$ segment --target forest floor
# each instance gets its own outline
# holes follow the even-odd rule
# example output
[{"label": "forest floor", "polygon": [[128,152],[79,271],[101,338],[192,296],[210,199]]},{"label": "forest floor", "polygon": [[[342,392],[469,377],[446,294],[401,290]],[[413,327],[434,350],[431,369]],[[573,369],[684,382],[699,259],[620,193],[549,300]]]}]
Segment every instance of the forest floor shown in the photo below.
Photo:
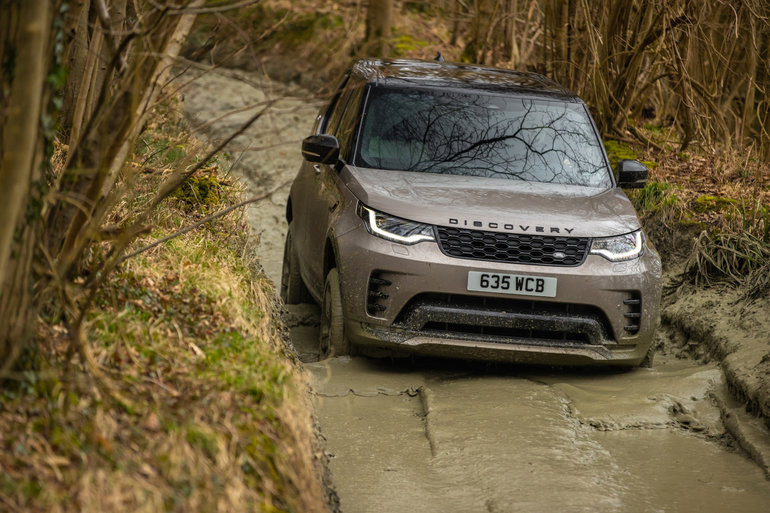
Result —
[{"label": "forest floor", "polygon": [[[286,339],[286,331],[270,277],[280,275],[284,201],[299,158],[297,149],[341,64],[338,42],[360,39],[360,23],[333,12],[297,21],[292,30],[272,29],[282,47],[273,52],[245,51],[229,58],[228,66],[266,70],[278,81],[259,81],[236,72],[230,74],[256,95],[258,105],[272,104],[263,128],[252,140],[235,141],[247,151],[230,150],[217,164],[196,176],[191,190],[176,197],[158,214],[157,228],[135,243],[140,248],[249,195],[276,191],[242,217],[233,214],[207,224],[126,262],[103,293],[88,325],[95,358],[115,389],[101,389],[68,351],[65,328],[57,322],[41,323],[39,336],[66,365],[56,362],[0,391],[0,511],[211,511],[215,510],[320,511],[335,499],[319,480],[311,414],[307,400],[308,378]],[[770,294],[767,243],[751,246],[770,230],[770,168],[747,153],[717,151],[704,148],[682,153],[652,126],[649,133],[666,151],[624,141],[609,144],[609,153],[653,163],[649,186],[631,194],[650,237],[663,255],[665,278],[664,306],[657,350],[667,361],[681,357],[719,364],[734,401],[721,406],[723,424],[766,473],[770,467],[768,424],[770,417]],[[133,164],[143,168],[138,185],[150,191],[179,159],[181,125],[151,127]],[[230,80],[200,79],[209,92],[198,105],[188,100],[184,107],[206,121],[231,112],[223,132],[198,127],[212,142],[238,128],[244,98]],[[436,45],[446,34],[420,40],[400,33],[402,55],[430,57],[440,48],[451,61],[459,52]],[[293,316],[294,330],[313,332],[313,313]],[[297,41],[289,37],[299,27],[334,40]],[[250,182],[245,192],[228,171],[235,163]],[[414,26],[409,30],[430,33],[437,28]],[[311,95],[299,86],[323,93]]]}]

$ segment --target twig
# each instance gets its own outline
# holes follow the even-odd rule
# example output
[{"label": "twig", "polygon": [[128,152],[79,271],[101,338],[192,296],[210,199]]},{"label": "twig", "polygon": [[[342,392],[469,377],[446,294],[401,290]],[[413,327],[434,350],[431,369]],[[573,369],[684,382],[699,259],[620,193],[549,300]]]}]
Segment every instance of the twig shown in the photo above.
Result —
[{"label": "twig", "polygon": [[233,3],[216,6],[206,7],[185,7],[168,9],[170,14],[208,14],[224,12],[241,8],[257,4],[260,0],[241,0]]},{"label": "twig", "polygon": [[210,215],[202,219],[152,243],[120,258],[117,263],[117,265],[128,259],[138,255],[172,239],[180,236],[209,222],[210,221],[223,216],[243,206],[265,199],[290,183],[290,181],[286,181],[269,191],[259,196],[246,200]]},{"label": "twig", "polygon": [[639,131],[635,127],[628,125],[627,130],[632,134],[633,134],[636,139],[654,148],[659,151],[663,152],[667,151],[663,147],[653,141],[649,138],[645,136]]}]

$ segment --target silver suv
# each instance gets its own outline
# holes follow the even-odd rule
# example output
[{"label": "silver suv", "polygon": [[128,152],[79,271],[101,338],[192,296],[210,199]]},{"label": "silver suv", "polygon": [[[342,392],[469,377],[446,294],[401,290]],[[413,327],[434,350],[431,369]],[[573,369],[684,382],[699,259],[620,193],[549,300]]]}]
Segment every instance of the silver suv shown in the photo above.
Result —
[{"label": "silver suv", "polygon": [[615,179],[596,128],[583,101],[544,76],[493,68],[407,60],[357,60],[343,76],[332,99],[317,117],[313,134],[302,142],[303,163],[292,186],[286,212],[288,223],[281,288],[282,299],[289,304],[313,300],[322,304],[320,347],[323,356],[348,354],[354,349],[374,356],[418,354],[466,358],[551,364],[584,364],[639,365],[647,356],[659,315],[661,260],[644,236],[632,205],[620,187],[643,187],[648,169],[638,161],[620,161]]}]

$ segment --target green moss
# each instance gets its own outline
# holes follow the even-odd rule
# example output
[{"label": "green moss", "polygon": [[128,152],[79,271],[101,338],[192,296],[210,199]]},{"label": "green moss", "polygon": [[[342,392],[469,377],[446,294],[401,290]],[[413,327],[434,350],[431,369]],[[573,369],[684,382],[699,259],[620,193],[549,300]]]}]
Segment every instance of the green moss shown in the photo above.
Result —
[{"label": "green moss", "polygon": [[700,213],[730,210],[734,207],[739,205],[738,201],[733,199],[707,195],[701,195],[696,200],[696,204],[694,207],[694,211]]},{"label": "green moss", "polygon": [[476,46],[473,41],[469,41],[465,46],[458,60],[463,63],[474,63],[476,58]]},{"label": "green moss", "polygon": [[[344,19],[340,16],[327,13],[321,14],[312,12],[296,15],[292,18],[275,34],[275,38],[281,41],[289,48],[295,48],[314,39],[315,35],[319,33],[341,29],[344,25]],[[271,16],[275,16],[274,12]]]},{"label": "green moss", "polygon": [[172,196],[181,200],[184,206],[186,211],[199,211],[205,213],[211,211],[220,204],[224,186],[216,175],[211,173],[191,177],[177,189],[173,192]]},{"label": "green moss", "polygon": [[215,461],[216,457],[219,452],[217,445],[217,439],[215,435],[203,432],[203,431],[194,427],[189,428],[186,436],[187,442],[191,445],[202,449],[204,453],[211,461]]},{"label": "green moss", "polygon": [[658,134],[662,134],[664,130],[661,126],[653,123],[644,123],[644,128],[649,131]]},{"label": "green moss", "polygon": [[43,489],[42,484],[36,481],[25,481],[19,488],[23,496],[28,500],[32,500],[38,497],[42,493]]},{"label": "green moss", "polygon": [[423,48],[429,44],[427,41],[416,39],[409,35],[403,34],[394,39],[392,42],[391,57],[402,57],[421,48]]},{"label": "green moss", "polygon": [[648,213],[658,212],[664,209],[672,209],[680,205],[680,200],[676,193],[676,188],[669,183],[657,182],[648,182],[643,189],[629,191],[629,196],[638,212],[643,214]]},{"label": "green moss", "polygon": [[164,157],[164,161],[166,165],[171,165],[177,162],[182,160],[187,154],[186,147],[183,145],[174,145],[166,150]]},{"label": "green moss", "polygon": [[[219,334],[205,347],[206,359],[200,363],[200,377],[205,378],[215,377],[219,381],[235,391],[252,397],[256,404],[260,404],[268,398],[274,401],[283,396],[283,386],[290,377],[281,361],[273,358],[265,351],[265,346],[259,340],[244,336],[238,332],[233,331]],[[243,365],[246,361],[250,365]]]},{"label": "green moss", "polygon": [[629,159],[637,159],[637,153],[628,145],[619,141],[613,140],[605,140],[604,145],[609,158],[611,167],[614,169],[620,160]]}]

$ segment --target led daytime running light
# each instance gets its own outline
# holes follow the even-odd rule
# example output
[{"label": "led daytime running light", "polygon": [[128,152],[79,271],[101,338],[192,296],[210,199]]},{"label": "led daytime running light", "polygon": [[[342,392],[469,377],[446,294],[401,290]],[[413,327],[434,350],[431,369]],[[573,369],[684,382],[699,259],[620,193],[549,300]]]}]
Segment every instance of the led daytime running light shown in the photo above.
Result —
[{"label": "led daytime running light", "polygon": [[[410,245],[425,241],[435,241],[434,236],[423,233],[412,233],[406,236],[386,230],[380,227],[383,221],[389,221],[398,223],[403,226],[412,226],[415,230],[427,228],[427,225],[411,221],[406,220],[375,211],[365,206],[361,205],[360,210],[362,219],[364,219],[367,230],[374,235],[395,242]],[[380,222],[378,224],[378,217]]]},{"label": "led daytime running light", "polygon": [[[635,232],[615,237],[594,239],[591,246],[590,253],[599,255],[611,261],[615,262],[631,260],[637,258],[642,254],[644,239],[642,232],[640,230]],[[634,241],[633,247],[625,251],[617,252],[612,251],[611,246],[613,242],[628,242],[630,237],[633,237]]]}]

